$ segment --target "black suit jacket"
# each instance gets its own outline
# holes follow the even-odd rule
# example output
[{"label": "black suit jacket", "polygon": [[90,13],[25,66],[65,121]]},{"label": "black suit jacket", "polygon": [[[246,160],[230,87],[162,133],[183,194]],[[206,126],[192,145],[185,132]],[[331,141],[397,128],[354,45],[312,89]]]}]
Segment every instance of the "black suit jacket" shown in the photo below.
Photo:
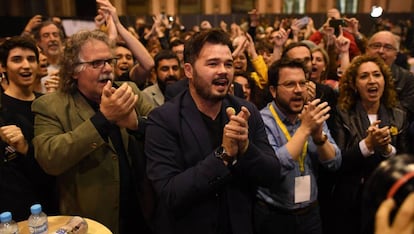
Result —
[{"label": "black suit jacket", "polygon": [[211,145],[208,129],[188,90],[186,90],[172,100],[157,108],[150,114],[147,123],[145,147],[147,158],[147,169],[148,177],[152,182],[158,198],[158,205],[156,219],[156,233],[203,234],[217,233],[217,228],[219,217],[219,204],[224,201],[227,205],[229,222],[233,233],[242,234],[249,234],[253,233],[252,222],[252,207],[256,185],[266,186],[279,179],[280,173],[280,164],[268,142],[262,119],[256,107],[251,103],[228,94],[223,101],[221,114],[224,120],[228,121],[225,111],[225,107],[232,106],[239,112],[242,105],[247,107],[251,113],[249,120],[249,134],[250,144],[245,154],[239,157],[236,165],[231,168],[226,167],[223,162],[215,157],[214,152],[218,145]]}]

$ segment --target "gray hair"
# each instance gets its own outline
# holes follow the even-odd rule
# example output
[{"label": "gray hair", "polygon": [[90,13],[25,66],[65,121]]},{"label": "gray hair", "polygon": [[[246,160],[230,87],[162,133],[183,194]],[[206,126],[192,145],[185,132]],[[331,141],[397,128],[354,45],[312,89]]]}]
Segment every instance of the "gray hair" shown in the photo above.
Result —
[{"label": "gray hair", "polygon": [[73,78],[73,75],[81,71],[83,67],[78,65],[81,61],[80,55],[83,45],[92,40],[98,40],[103,42],[108,45],[111,50],[113,51],[115,47],[115,43],[109,39],[106,33],[98,30],[92,30],[94,31],[86,30],[82,30],[71,36],[66,42],[60,71],[61,83],[61,91],[66,93],[70,93],[74,92],[77,88],[77,80]]}]

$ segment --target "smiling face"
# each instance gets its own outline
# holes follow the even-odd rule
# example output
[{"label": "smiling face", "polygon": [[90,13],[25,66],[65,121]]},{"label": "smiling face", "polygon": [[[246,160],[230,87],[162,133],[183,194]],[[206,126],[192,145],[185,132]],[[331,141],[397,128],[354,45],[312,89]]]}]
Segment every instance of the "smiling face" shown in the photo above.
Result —
[{"label": "smiling face", "polygon": [[26,88],[29,88],[33,83],[37,73],[38,68],[38,64],[35,52],[27,48],[16,47],[10,50],[8,55],[7,62],[5,69],[11,86]]},{"label": "smiling face", "polygon": [[[92,64],[84,63],[77,66],[82,66],[76,74],[72,77],[77,80],[78,89],[89,99],[98,103],[100,103],[100,99],[102,94],[102,90],[108,80],[113,81],[114,77],[113,72],[113,66],[105,62],[102,67],[93,68]],[[91,39],[83,45],[80,54],[81,61],[88,62],[98,60],[104,60],[112,58],[113,56],[110,49],[108,45],[101,41],[95,39]]]},{"label": "smiling face", "polygon": [[190,91],[195,98],[202,100],[215,102],[223,99],[228,92],[231,82],[232,84],[234,71],[232,54],[230,49],[227,45],[219,44],[213,44],[209,42],[205,43],[193,65],[186,63],[184,67],[185,73],[189,80]]},{"label": "smiling face", "polygon": [[59,56],[61,53],[62,47],[62,43],[61,34],[59,28],[54,24],[50,24],[41,28],[39,34],[40,34],[40,38],[38,42],[39,47],[40,46],[47,57],[52,57]]},{"label": "smiling face", "polygon": [[357,76],[355,82],[355,87],[359,94],[362,102],[364,104],[370,105],[375,104],[379,104],[384,91],[385,82],[384,77],[379,67],[376,63],[370,61],[360,65],[357,72]]},{"label": "smiling face", "polygon": [[242,72],[246,72],[247,70],[247,58],[245,54],[244,53],[240,53],[239,55],[234,58],[234,67],[235,71]]},{"label": "smiling face", "polygon": [[115,68],[115,76],[118,77],[119,77],[124,73],[130,70],[134,64],[134,62],[132,54],[130,50],[122,46],[118,46],[115,50],[115,57],[117,58],[117,62]]}]

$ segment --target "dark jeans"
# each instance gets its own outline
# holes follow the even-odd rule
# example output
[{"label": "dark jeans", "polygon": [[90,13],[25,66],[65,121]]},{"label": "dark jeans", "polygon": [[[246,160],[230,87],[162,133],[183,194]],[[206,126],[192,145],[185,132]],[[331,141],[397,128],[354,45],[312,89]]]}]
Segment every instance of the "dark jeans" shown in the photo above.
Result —
[{"label": "dark jeans", "polygon": [[322,234],[321,220],[319,210],[319,206],[315,205],[303,212],[296,214],[290,213],[270,207],[262,202],[256,202],[254,211],[255,231],[256,234]]}]

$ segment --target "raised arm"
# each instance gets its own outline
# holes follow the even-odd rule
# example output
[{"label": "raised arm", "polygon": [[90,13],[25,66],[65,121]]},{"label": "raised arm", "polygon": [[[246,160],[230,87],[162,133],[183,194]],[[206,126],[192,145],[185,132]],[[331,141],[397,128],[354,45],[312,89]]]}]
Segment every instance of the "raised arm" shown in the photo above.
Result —
[{"label": "raised arm", "polygon": [[128,47],[131,51],[138,63],[138,64],[133,67],[130,72],[130,77],[135,81],[136,78],[144,76],[145,77],[151,70],[154,66],[154,61],[153,59],[143,44],[122,25],[120,21],[115,7],[107,0],[97,0],[97,2],[100,6],[99,10],[108,13],[111,17],[113,21],[118,34],[125,42]]}]

